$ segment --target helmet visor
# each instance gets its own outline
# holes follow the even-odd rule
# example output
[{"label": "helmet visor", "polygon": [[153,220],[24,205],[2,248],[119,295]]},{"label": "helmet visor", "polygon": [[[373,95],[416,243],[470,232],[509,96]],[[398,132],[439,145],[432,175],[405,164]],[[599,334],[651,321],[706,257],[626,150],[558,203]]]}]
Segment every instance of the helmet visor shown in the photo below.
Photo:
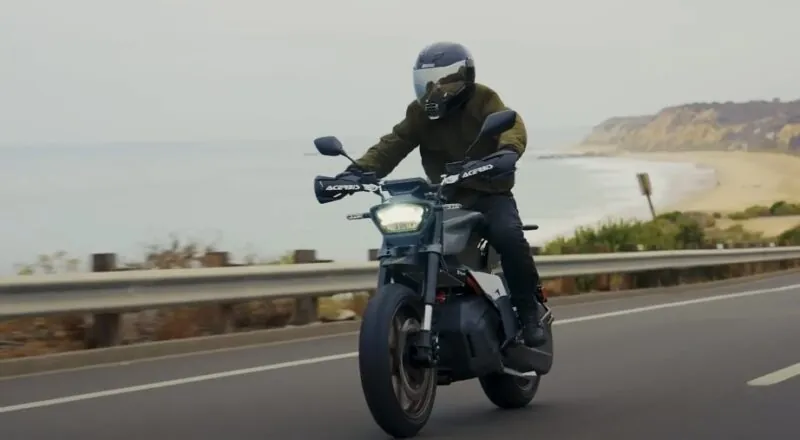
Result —
[{"label": "helmet visor", "polygon": [[444,92],[455,92],[464,86],[466,78],[466,61],[461,61],[445,66],[414,69],[413,74],[413,80],[416,97],[419,102],[425,101],[435,89],[440,89]]}]

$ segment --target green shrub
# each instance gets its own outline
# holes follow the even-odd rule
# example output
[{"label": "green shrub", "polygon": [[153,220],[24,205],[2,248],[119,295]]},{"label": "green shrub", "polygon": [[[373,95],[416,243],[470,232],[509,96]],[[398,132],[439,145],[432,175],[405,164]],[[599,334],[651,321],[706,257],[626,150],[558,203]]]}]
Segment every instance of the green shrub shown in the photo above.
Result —
[{"label": "green shrub", "polygon": [[784,246],[796,245],[800,245],[800,224],[790,229],[785,231],[778,236],[777,240],[777,244]]},{"label": "green shrub", "polygon": [[800,215],[800,203],[790,203],[782,200],[774,203],[770,206],[758,205],[754,205],[749,207],[743,211],[735,212],[727,216],[733,220],[744,220],[761,217],[779,216]]},{"label": "green shrub", "polygon": [[774,204],[769,208],[771,215],[775,216],[779,216],[800,215],[800,204],[794,203],[790,203],[783,201],[779,201]]},{"label": "green shrub", "polygon": [[671,212],[659,216],[651,221],[629,220],[620,219],[605,221],[595,228],[589,227],[578,228],[571,237],[559,237],[545,245],[542,253],[547,254],[606,252],[615,252],[636,250],[638,244],[649,250],[668,249],[688,249],[701,247],[706,240],[704,228],[707,218],[693,214],[685,214],[678,212]]},{"label": "green shrub", "polygon": [[[608,220],[595,227],[580,227],[571,236],[559,237],[545,244],[541,254],[560,254],[631,251],[640,246],[648,250],[696,249],[712,246],[716,243],[747,243],[777,241],[773,239],[767,241],[761,232],[748,231],[742,225],[734,225],[724,229],[718,228],[713,214],[674,211],[659,215],[652,221],[628,220]],[[785,232],[787,241],[792,239],[790,231]],[[800,232],[796,232],[796,240],[800,241]],[[758,211],[752,208],[750,212]]]}]

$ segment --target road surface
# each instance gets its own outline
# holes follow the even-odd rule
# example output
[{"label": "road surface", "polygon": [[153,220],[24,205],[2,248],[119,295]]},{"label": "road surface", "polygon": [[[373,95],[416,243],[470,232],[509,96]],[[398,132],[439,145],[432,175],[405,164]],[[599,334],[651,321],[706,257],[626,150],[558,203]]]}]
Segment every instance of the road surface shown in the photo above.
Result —
[{"label": "road surface", "polygon": [[[687,287],[685,292],[556,307],[556,362],[552,373],[545,377],[533,405],[517,411],[496,410],[473,381],[441,388],[433,416],[419,439],[610,439],[619,440],[754,439],[800,439],[800,275],[787,274],[721,288]],[[300,439],[387,439],[371,419],[362,399],[355,356],[356,338],[351,335],[312,340],[0,380],[0,440],[68,439],[164,440],[185,439]]]}]

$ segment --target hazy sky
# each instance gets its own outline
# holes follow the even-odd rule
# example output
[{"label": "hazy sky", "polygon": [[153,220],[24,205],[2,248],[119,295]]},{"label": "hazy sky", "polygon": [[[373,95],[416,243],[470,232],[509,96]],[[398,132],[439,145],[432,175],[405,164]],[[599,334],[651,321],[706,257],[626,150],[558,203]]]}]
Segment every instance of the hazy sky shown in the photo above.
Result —
[{"label": "hazy sky", "polygon": [[0,143],[52,141],[76,142],[309,138],[327,134],[378,136],[398,121],[413,95],[410,69],[418,50],[428,42],[443,39],[460,41],[470,47],[476,59],[478,79],[495,88],[532,128],[593,125],[608,116],[655,111],[666,105],[698,100],[795,99],[800,81],[800,59],[795,52],[800,36],[800,1],[646,0],[435,0],[292,0],[0,0]]}]

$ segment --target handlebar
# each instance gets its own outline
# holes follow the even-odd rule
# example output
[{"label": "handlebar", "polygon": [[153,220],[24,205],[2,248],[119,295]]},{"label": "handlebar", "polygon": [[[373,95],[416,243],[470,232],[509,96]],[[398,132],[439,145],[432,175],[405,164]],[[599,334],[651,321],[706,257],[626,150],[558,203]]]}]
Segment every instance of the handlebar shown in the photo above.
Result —
[{"label": "handlebar", "polygon": [[[348,178],[338,179],[336,177],[318,176],[314,179],[316,195],[319,203],[328,203],[358,192],[373,192],[385,200],[382,190],[394,183],[401,183],[406,179],[390,180],[380,180],[375,177],[375,173],[365,173],[357,179]],[[446,169],[449,174],[442,175],[439,183],[428,183],[430,191],[435,192],[435,198],[440,199],[444,188],[483,175],[495,173],[502,175],[515,171],[499,169],[491,163],[478,160],[465,163],[459,162],[447,164]]]},{"label": "handlebar", "polygon": [[[356,179],[350,177],[337,179],[336,177],[316,176],[314,180],[317,199],[320,204],[332,202],[357,192],[372,192],[381,197],[382,201],[386,200],[382,192],[386,187],[399,186],[414,191],[424,181],[420,178],[388,180],[377,179],[374,173],[364,173]],[[446,171],[452,173],[442,175],[439,183],[432,183],[425,180],[425,193],[428,198],[433,192],[433,197],[437,200],[445,202],[441,192],[444,188],[474,177],[483,175],[493,171],[500,175],[515,171],[515,169],[507,170],[497,168],[492,164],[479,161],[474,161],[464,164],[463,162],[447,164]],[[370,218],[370,213],[347,214],[347,220],[358,220]],[[526,224],[522,226],[523,231],[539,230],[539,226],[535,224]],[[442,209],[461,209],[461,204],[450,204],[442,203]]]}]

